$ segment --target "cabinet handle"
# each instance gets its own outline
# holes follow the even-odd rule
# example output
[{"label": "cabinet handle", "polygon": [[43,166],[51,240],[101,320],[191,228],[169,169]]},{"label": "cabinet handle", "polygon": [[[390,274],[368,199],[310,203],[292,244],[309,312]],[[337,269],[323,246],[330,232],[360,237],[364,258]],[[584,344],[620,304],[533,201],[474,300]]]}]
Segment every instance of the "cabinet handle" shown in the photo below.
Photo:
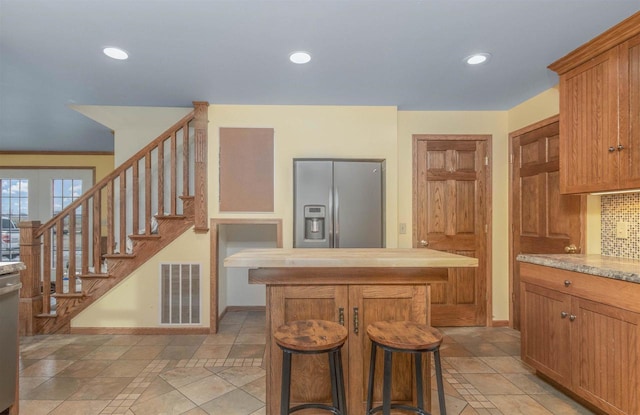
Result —
[{"label": "cabinet handle", "polygon": [[563,319],[567,317],[568,315],[568,313],[563,311],[561,313],[561,318],[563,318]]},{"label": "cabinet handle", "polygon": [[571,285],[571,281],[569,280],[565,280],[564,282],[564,286],[567,287],[569,287]]},{"label": "cabinet handle", "polygon": [[344,326],[344,308],[340,307],[339,310],[339,324],[343,326]]},{"label": "cabinet handle", "polygon": [[419,243],[420,246],[423,247],[427,247],[429,245],[428,241],[424,240],[420,240]]},{"label": "cabinet handle", "polygon": [[579,248],[574,244],[570,244],[570,245],[564,247],[564,251],[569,254],[574,254],[578,252]]},{"label": "cabinet handle", "polygon": [[610,152],[614,152],[615,151],[615,147],[611,146],[608,148],[609,153]]},{"label": "cabinet handle", "polygon": [[624,146],[621,144],[620,143],[617,147],[617,150],[620,151],[624,149]]},{"label": "cabinet handle", "polygon": [[571,322],[575,321],[576,317],[575,315],[570,315],[569,319]]},{"label": "cabinet handle", "polygon": [[353,310],[353,315],[354,329],[354,333],[357,334],[359,333],[359,322],[358,311],[358,307],[354,307]]}]

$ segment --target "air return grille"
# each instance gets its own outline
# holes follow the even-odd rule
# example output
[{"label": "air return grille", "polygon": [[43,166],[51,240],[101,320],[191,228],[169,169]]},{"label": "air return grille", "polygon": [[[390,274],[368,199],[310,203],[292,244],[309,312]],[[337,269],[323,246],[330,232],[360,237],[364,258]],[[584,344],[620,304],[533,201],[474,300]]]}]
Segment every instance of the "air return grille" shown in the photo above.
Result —
[{"label": "air return grille", "polygon": [[200,324],[200,264],[161,264],[161,324]]}]

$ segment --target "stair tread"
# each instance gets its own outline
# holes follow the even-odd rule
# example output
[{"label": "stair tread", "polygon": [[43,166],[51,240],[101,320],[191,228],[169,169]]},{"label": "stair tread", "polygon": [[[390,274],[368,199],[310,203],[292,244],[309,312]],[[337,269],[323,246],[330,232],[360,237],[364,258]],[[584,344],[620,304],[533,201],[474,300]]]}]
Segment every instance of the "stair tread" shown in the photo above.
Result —
[{"label": "stair tread", "polygon": [[185,219],[188,217],[185,215],[156,215],[156,218],[159,219],[177,220],[178,219]]},{"label": "stair tread", "polygon": [[57,293],[51,294],[51,297],[60,298],[79,298],[84,297],[87,295],[83,292],[79,293]]},{"label": "stair tread", "polygon": [[109,259],[131,259],[135,258],[136,255],[134,254],[123,254],[115,253],[113,254],[104,254],[103,257]]},{"label": "stair tread", "polygon": [[159,239],[162,237],[158,234],[136,234],[132,235],[129,235],[129,238],[133,240],[142,239]]},{"label": "stair tread", "polygon": [[53,313],[45,314],[47,313],[40,313],[42,314],[38,314],[34,317],[41,318],[53,318],[57,317],[57,314]]},{"label": "stair tread", "polygon": [[113,276],[111,274],[99,273],[97,274],[84,274],[76,275],[77,278],[85,279],[98,278],[109,278]]}]

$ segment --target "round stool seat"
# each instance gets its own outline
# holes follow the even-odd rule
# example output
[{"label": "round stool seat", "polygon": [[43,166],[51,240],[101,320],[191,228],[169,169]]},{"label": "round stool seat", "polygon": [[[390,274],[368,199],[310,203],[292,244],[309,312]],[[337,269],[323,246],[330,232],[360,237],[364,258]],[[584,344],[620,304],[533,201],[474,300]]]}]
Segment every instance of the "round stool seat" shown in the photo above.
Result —
[{"label": "round stool seat", "polygon": [[371,340],[380,345],[402,350],[427,350],[439,347],[443,339],[441,333],[437,330],[427,325],[409,321],[379,321],[371,324],[367,327],[367,334]]},{"label": "round stool seat", "polygon": [[292,350],[307,352],[320,351],[332,349],[343,345],[347,338],[348,333],[345,327],[335,322],[320,320],[302,320],[300,321],[293,321],[278,327],[274,334],[274,338],[276,342],[280,347]]}]

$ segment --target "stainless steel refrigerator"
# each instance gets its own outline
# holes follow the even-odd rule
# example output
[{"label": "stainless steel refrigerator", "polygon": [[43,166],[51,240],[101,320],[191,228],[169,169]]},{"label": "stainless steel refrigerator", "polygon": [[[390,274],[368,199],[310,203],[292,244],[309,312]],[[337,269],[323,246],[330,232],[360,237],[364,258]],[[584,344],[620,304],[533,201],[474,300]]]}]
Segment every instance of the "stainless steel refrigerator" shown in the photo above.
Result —
[{"label": "stainless steel refrigerator", "polygon": [[384,161],[379,160],[305,159],[294,159],[294,248],[372,248],[384,246]]}]

